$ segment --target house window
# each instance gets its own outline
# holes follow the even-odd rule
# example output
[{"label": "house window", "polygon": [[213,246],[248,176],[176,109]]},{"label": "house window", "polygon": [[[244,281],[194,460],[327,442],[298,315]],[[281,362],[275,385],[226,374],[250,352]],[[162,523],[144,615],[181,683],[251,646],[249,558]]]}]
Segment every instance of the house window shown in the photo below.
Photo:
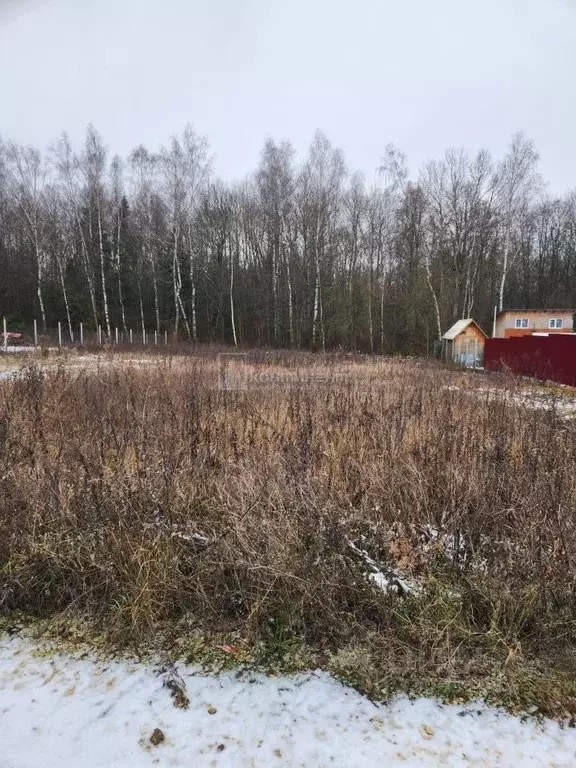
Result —
[{"label": "house window", "polygon": [[563,319],[561,318],[551,318],[549,321],[549,328],[552,329],[554,328],[559,329],[563,328]]},{"label": "house window", "polygon": [[528,319],[526,318],[516,318],[515,322],[515,326],[517,329],[520,328],[527,328],[528,326]]}]

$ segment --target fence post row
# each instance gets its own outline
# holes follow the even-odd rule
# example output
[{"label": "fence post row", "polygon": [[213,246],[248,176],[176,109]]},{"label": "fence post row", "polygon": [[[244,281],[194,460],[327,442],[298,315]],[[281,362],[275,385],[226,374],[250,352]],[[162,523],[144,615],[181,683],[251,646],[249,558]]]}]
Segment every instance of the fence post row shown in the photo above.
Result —
[{"label": "fence post row", "polygon": [[[8,344],[7,321],[6,317],[3,317],[3,335],[2,345],[5,351]],[[84,322],[79,322],[79,342],[80,346],[84,347]],[[62,322],[58,320],[58,345],[61,349],[63,344],[62,337]],[[34,332],[34,345],[38,347],[38,330],[37,321],[35,318],[33,322]],[[103,341],[102,326],[98,324],[97,329],[97,338],[98,344],[102,345]],[[157,347],[161,342],[161,337],[159,332],[155,329],[154,334],[154,343]],[[117,346],[120,344],[120,332],[118,327],[115,327],[114,339]],[[148,334],[144,328],[142,331],[142,341],[143,345],[147,345],[148,339]],[[133,345],[133,330],[131,327],[127,332],[130,345]],[[74,332],[72,327],[69,327],[70,342],[74,345]],[[164,329],[164,346],[168,346],[168,331]],[[124,331],[122,334],[122,342],[124,343],[126,337]]]}]

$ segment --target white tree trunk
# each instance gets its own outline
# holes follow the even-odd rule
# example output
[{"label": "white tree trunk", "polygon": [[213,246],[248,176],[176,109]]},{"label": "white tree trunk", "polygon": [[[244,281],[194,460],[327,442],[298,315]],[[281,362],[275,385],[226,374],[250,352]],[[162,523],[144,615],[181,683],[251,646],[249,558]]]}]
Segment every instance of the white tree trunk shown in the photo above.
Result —
[{"label": "white tree trunk", "polygon": [[368,297],[368,323],[370,351],[373,355],[374,351],[373,322],[373,287],[374,283],[373,254],[372,249],[370,255],[370,263],[369,270],[370,274],[369,278]]},{"label": "white tree trunk", "polygon": [[61,286],[64,300],[69,332],[70,340],[73,344],[74,340],[73,327],[72,327],[70,311],[68,298],[67,291],[65,283],[64,271],[61,259],[57,256],[57,261],[60,277]]},{"label": "white tree trunk", "polygon": [[314,298],[313,323],[313,332],[312,345],[314,349],[316,348],[317,332],[317,328],[319,324],[322,344],[322,351],[325,352],[325,333],[323,319],[323,308],[322,299],[321,280],[320,263],[318,257],[316,257],[315,287]]},{"label": "white tree trunk", "polygon": [[37,237],[35,239],[35,245],[37,265],[37,294],[41,316],[43,330],[46,334],[46,317],[42,291],[43,273],[43,267],[42,256]]},{"label": "white tree trunk", "polygon": [[81,244],[82,258],[86,275],[90,298],[94,324],[94,329],[97,329],[98,325],[98,316],[93,277],[91,273],[91,268],[85,236],[77,209],[74,207],[74,212],[80,236]]},{"label": "white tree trunk", "polygon": [[111,328],[107,292],[105,272],[104,261],[104,252],[102,226],[101,216],[100,201],[98,196],[97,201],[97,209],[98,231],[99,243],[100,261],[101,283],[103,299],[104,314],[108,341],[111,337]]},{"label": "white tree trunk", "polygon": [[174,235],[173,258],[173,288],[175,311],[175,338],[178,339],[180,305],[178,300],[179,296],[179,292],[177,280],[178,280],[177,261],[178,255],[178,233],[175,227]]},{"label": "white tree trunk", "polygon": [[231,323],[234,346],[238,346],[235,321],[234,298],[234,256],[231,242],[229,246],[230,262],[230,301]]},{"label": "white tree trunk", "polygon": [[121,271],[121,249],[120,245],[121,237],[121,208],[118,212],[117,231],[116,256],[116,266],[118,282],[118,293],[121,312],[121,317],[123,329],[126,334],[127,330],[127,326],[122,286]]},{"label": "white tree trunk", "polygon": [[316,347],[317,327],[319,312],[319,280],[318,269],[315,274],[314,294],[313,313],[312,336],[312,348],[315,349]]},{"label": "white tree trunk", "polygon": [[191,312],[192,334],[193,341],[197,343],[197,320],[196,297],[196,286],[195,282],[194,259],[192,240],[191,233],[189,224],[188,229],[188,239],[189,257],[190,261],[189,265],[189,269],[191,288]]},{"label": "white tree trunk", "polygon": [[140,312],[141,324],[142,338],[145,339],[145,319],[143,305],[141,289],[141,283],[138,279],[138,286],[139,300]]},{"label": "white tree trunk", "polygon": [[182,282],[180,266],[179,260],[180,259],[176,258],[176,264],[177,280],[176,284],[177,288],[177,300],[179,305],[183,320],[189,339],[191,339],[191,331],[190,327],[181,296],[181,292]]},{"label": "white tree trunk", "polygon": [[383,355],[384,351],[386,338],[385,340],[384,320],[385,290],[384,281],[383,276],[380,282],[380,351]]},{"label": "white tree trunk", "polygon": [[426,279],[432,296],[434,305],[437,330],[437,337],[439,341],[442,337],[440,313],[437,295],[432,283],[432,278],[429,260],[427,255],[424,260],[425,264]]},{"label": "white tree trunk", "polygon": [[379,274],[380,298],[380,353],[383,354],[385,350],[386,339],[385,332],[384,314],[385,298],[385,250],[380,245],[377,260],[377,271]]},{"label": "white tree trunk", "polygon": [[503,311],[503,302],[505,286],[508,268],[508,262],[509,258],[507,242],[505,240],[503,255],[503,260],[502,271],[499,289],[498,299],[498,303],[499,311]]},{"label": "white tree trunk", "polygon": [[273,312],[273,340],[275,344],[278,344],[279,336],[279,327],[278,304],[277,294],[278,292],[278,274],[277,263],[278,261],[276,251],[276,242],[274,242],[272,250],[272,290]]},{"label": "white tree trunk", "polygon": [[289,338],[290,348],[294,348],[294,334],[293,311],[292,283],[290,265],[290,257],[289,250],[286,246],[285,255],[287,282],[288,314],[289,322]]}]

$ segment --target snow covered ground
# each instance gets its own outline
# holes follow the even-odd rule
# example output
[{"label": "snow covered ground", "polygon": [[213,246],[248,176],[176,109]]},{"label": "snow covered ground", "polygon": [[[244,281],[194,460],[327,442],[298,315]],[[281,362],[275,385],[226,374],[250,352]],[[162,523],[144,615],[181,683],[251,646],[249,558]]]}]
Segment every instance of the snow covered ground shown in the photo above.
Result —
[{"label": "snow covered ground", "polygon": [[479,703],[472,706],[442,705],[430,699],[409,700],[401,697],[388,704],[376,705],[323,672],[288,678],[268,678],[248,672],[207,675],[194,668],[181,666],[177,670],[189,701],[188,708],[178,708],[159,666],[130,661],[100,662],[86,654],[37,656],[29,639],[0,639],[0,767],[7,768],[137,768],[141,766],[247,766],[349,766],[576,766],[576,731],[551,722],[525,721]]},{"label": "snow covered ground", "polygon": [[3,354],[27,354],[40,352],[41,348],[40,347],[17,345],[4,347],[3,344],[0,348],[0,352]]},{"label": "snow covered ground", "polygon": [[[448,385],[443,387],[444,391],[459,392],[481,398],[488,402],[501,401],[509,405],[520,406],[535,410],[555,410],[559,415],[570,419],[576,412],[576,399],[571,388],[550,382],[557,390],[548,390],[544,387],[538,388],[534,384],[531,388],[513,389],[482,387],[473,387],[465,389],[455,385]],[[558,388],[562,394],[558,395]]]}]

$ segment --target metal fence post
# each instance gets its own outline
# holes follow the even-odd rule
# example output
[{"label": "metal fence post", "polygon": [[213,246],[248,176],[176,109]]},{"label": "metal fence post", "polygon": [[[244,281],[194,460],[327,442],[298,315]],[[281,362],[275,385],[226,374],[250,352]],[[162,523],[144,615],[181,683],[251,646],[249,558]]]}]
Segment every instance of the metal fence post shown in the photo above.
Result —
[{"label": "metal fence post", "polygon": [[83,322],[80,322],[80,345],[83,346],[84,344],[84,343]]},{"label": "metal fence post", "polygon": [[61,325],[61,321],[58,321],[58,345],[60,349],[62,346],[62,336]]},{"label": "metal fence post", "polygon": [[7,343],[8,339],[7,332],[7,324],[6,317],[3,317],[3,343],[5,353],[7,350]]}]

